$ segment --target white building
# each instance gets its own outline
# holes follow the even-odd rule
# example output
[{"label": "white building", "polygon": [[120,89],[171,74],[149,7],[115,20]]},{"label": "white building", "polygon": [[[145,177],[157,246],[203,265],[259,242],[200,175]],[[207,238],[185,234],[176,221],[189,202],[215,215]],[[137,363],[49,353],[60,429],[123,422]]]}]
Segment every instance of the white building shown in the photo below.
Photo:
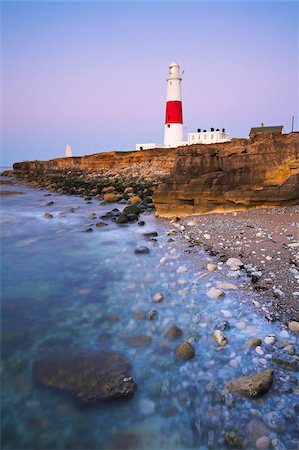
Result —
[{"label": "white building", "polygon": [[197,144],[210,144],[227,142],[231,140],[229,136],[226,132],[224,128],[221,129],[223,130],[211,128],[210,131],[198,129],[197,132],[194,132],[188,133],[188,145]]},{"label": "white building", "polygon": [[72,152],[71,147],[70,145],[66,145],[65,157],[72,157]]},{"label": "white building", "polygon": [[157,148],[162,148],[164,147],[163,144],[151,143],[147,143],[143,144],[136,144],[136,148],[135,149],[139,151],[142,150],[147,150]]}]

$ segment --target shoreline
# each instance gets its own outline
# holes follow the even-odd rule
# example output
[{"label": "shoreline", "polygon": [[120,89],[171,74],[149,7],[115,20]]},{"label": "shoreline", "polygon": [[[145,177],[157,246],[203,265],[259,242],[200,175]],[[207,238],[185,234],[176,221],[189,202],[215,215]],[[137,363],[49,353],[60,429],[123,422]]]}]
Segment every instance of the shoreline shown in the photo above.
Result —
[{"label": "shoreline", "polygon": [[[212,258],[210,262],[215,262],[213,270],[228,268],[226,275],[228,282],[232,282],[240,277],[240,271],[248,277],[249,283],[246,289],[251,290],[258,294],[261,301],[254,304],[270,323],[278,320],[287,325],[291,321],[299,322],[299,206],[283,206],[285,207],[256,209],[227,213],[214,213],[202,215],[195,215],[169,220],[169,225],[174,227],[189,247],[200,247]],[[13,177],[19,183],[35,188],[42,188],[52,192],[70,195],[86,196],[96,200],[103,204],[115,201],[121,206],[127,206],[131,204],[139,205],[143,211],[153,213],[154,209],[151,199],[153,184],[144,180],[96,179],[85,174],[74,172],[67,177],[60,173],[38,173],[24,174],[14,171],[5,171],[3,175]],[[240,268],[233,273],[225,263],[230,258],[239,258],[243,264]],[[70,182],[74,177],[76,185],[75,189],[70,191]]]},{"label": "shoreline", "polygon": [[201,246],[216,262],[214,270],[218,270],[219,266],[226,266],[228,281],[239,278],[238,271],[231,271],[225,263],[230,258],[239,258],[243,264],[239,269],[244,270],[250,281],[249,289],[259,293],[262,299],[260,307],[261,312],[270,321],[280,320],[284,325],[291,321],[299,322],[299,206],[288,206],[278,208],[249,210],[240,212],[188,216],[179,220],[175,225],[180,231],[191,247]]}]

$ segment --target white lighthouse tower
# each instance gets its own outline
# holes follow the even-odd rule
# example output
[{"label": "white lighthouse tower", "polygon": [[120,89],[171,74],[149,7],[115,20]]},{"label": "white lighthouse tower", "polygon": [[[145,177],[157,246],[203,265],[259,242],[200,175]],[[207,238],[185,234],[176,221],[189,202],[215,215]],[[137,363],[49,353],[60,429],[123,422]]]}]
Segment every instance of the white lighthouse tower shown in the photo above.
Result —
[{"label": "white lighthouse tower", "polygon": [[182,144],[183,138],[183,121],[182,112],[181,89],[181,84],[180,67],[178,63],[174,61],[170,64],[169,69],[169,75],[167,81],[167,90],[166,113],[165,121],[164,140],[164,147],[177,147]]}]

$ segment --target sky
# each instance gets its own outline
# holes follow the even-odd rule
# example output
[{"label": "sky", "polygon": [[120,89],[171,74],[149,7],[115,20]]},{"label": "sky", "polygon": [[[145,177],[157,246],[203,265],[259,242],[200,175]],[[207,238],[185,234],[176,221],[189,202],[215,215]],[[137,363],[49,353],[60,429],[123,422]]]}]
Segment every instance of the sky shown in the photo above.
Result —
[{"label": "sky", "polygon": [[134,150],[136,143],[149,142],[163,143],[167,75],[170,62],[176,59],[184,72],[182,86],[183,111],[185,134],[200,128],[225,128],[231,137],[247,137],[251,126],[257,126],[262,122],[266,125],[284,125],[286,133],[290,131],[292,114],[296,116],[295,126],[298,131],[298,3],[294,1],[191,1],[140,2],[62,1],[4,1],[1,5],[1,47],[2,66],[1,165],[8,165],[17,161],[54,158],[64,156],[66,144],[71,144],[74,156],[114,150]]}]

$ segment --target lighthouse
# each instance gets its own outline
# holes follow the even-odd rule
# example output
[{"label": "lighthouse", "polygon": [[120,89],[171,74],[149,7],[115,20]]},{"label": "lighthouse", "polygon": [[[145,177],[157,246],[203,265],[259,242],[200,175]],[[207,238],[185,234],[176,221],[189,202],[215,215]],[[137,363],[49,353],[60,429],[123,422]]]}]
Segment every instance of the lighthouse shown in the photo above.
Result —
[{"label": "lighthouse", "polygon": [[180,67],[178,63],[174,61],[169,66],[169,74],[167,80],[167,89],[166,112],[165,122],[164,139],[164,147],[177,147],[182,144],[183,138],[183,119],[182,112],[181,89],[181,82]]}]

